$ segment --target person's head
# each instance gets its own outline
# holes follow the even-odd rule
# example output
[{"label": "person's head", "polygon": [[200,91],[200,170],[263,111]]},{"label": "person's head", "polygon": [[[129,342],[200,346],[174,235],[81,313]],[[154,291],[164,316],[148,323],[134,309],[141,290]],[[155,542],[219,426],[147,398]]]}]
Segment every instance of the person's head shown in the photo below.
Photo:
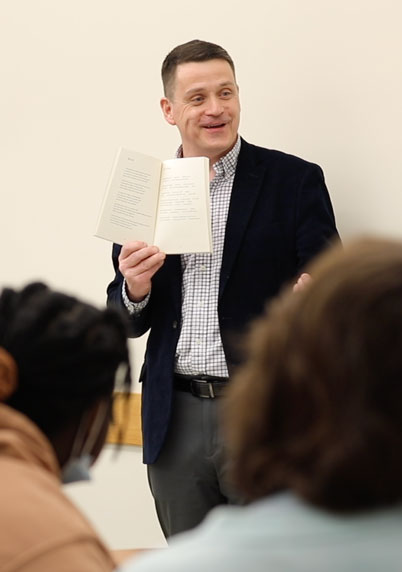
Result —
[{"label": "person's head", "polygon": [[169,124],[177,126],[181,135],[184,156],[205,156],[214,162],[227,153],[234,145],[237,139],[240,116],[240,107],[238,89],[236,82],[234,64],[228,53],[221,47],[215,44],[199,40],[193,40],[174,48],[166,57],[162,66],[162,78],[165,97],[160,101],[165,118]]},{"label": "person's head", "polygon": [[[99,310],[68,295],[53,291],[42,284],[33,283],[18,291],[6,287],[0,294],[0,401],[25,415],[39,427],[52,443],[61,468],[71,459],[71,455],[80,456],[87,445],[91,449],[84,452],[96,459],[104,443],[109,422],[116,374],[124,369],[129,373],[126,324],[117,311],[111,309]],[[128,374],[123,381],[128,387],[129,381]]]},{"label": "person's head", "polygon": [[354,511],[389,505],[402,500],[402,243],[378,239],[366,239],[352,243],[343,250],[339,246],[322,255],[311,267],[312,281],[301,293],[287,291],[268,307],[267,313],[252,329],[249,340],[249,357],[229,391],[226,414],[227,435],[233,458],[233,478],[239,489],[251,500],[288,488],[309,502],[333,511]]}]

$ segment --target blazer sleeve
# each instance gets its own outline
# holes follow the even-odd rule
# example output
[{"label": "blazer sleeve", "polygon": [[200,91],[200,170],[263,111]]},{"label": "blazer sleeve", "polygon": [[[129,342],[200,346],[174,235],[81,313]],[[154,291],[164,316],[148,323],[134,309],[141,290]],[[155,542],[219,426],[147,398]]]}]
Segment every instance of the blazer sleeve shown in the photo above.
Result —
[{"label": "blazer sleeve", "polygon": [[139,337],[148,331],[150,327],[150,307],[152,303],[152,296],[147,306],[142,310],[140,314],[134,315],[130,315],[123,301],[122,294],[122,290],[124,281],[124,277],[119,270],[119,265],[118,258],[121,250],[121,246],[113,243],[112,254],[112,261],[115,274],[114,278],[107,288],[107,305],[117,308],[128,315],[130,331],[129,329],[130,336],[134,338]]},{"label": "blazer sleeve", "polygon": [[297,195],[296,216],[296,236],[297,264],[299,271],[313,258],[319,253],[335,241],[340,239],[337,231],[334,213],[329,194],[326,185],[322,169],[318,165],[312,164],[308,164],[306,171],[300,182]]}]

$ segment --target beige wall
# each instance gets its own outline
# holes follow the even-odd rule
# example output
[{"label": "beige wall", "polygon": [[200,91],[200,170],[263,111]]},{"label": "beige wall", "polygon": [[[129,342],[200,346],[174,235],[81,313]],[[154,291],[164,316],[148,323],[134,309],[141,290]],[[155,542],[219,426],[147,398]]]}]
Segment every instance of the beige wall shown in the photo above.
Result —
[{"label": "beige wall", "polygon": [[[159,72],[162,59],[174,45],[196,37],[223,44],[236,61],[242,105],[241,134],[251,142],[293,153],[319,163],[324,169],[343,238],[370,232],[401,237],[402,64],[401,3],[397,0],[249,0],[240,4],[229,0],[204,0],[198,3],[179,0],[173,2],[125,0],[0,0],[0,194],[1,286],[8,284],[17,286],[37,278],[103,305],[105,288],[112,275],[109,244],[92,236],[97,214],[116,148],[122,145],[164,158],[171,157],[179,141],[175,130],[163,122],[158,103],[161,92]],[[138,518],[134,497],[128,514],[132,514],[132,545],[138,537]],[[136,364],[140,363],[143,343],[135,344]]]}]

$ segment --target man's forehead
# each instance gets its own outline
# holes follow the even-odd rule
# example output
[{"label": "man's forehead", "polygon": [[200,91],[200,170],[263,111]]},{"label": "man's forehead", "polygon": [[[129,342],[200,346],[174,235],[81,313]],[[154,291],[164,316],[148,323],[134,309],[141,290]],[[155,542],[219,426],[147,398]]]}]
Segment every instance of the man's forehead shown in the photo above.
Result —
[{"label": "man's forehead", "polygon": [[179,64],[176,69],[175,78],[175,83],[177,84],[206,83],[213,82],[218,83],[235,84],[235,80],[233,71],[230,65],[226,60],[218,59],[214,59],[201,62],[188,62]]}]

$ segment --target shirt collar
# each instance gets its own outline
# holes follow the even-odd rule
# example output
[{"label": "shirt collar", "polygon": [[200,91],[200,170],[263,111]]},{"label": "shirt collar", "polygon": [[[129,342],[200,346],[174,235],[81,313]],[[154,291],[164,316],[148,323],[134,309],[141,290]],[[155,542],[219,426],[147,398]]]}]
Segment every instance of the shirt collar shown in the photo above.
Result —
[{"label": "shirt collar", "polygon": [[[236,168],[238,158],[240,150],[241,144],[241,139],[238,134],[237,140],[233,148],[225,155],[218,160],[213,166],[216,173],[225,176],[233,174]],[[183,158],[182,151],[183,153],[182,145],[180,145],[175,154],[176,158]]]}]

